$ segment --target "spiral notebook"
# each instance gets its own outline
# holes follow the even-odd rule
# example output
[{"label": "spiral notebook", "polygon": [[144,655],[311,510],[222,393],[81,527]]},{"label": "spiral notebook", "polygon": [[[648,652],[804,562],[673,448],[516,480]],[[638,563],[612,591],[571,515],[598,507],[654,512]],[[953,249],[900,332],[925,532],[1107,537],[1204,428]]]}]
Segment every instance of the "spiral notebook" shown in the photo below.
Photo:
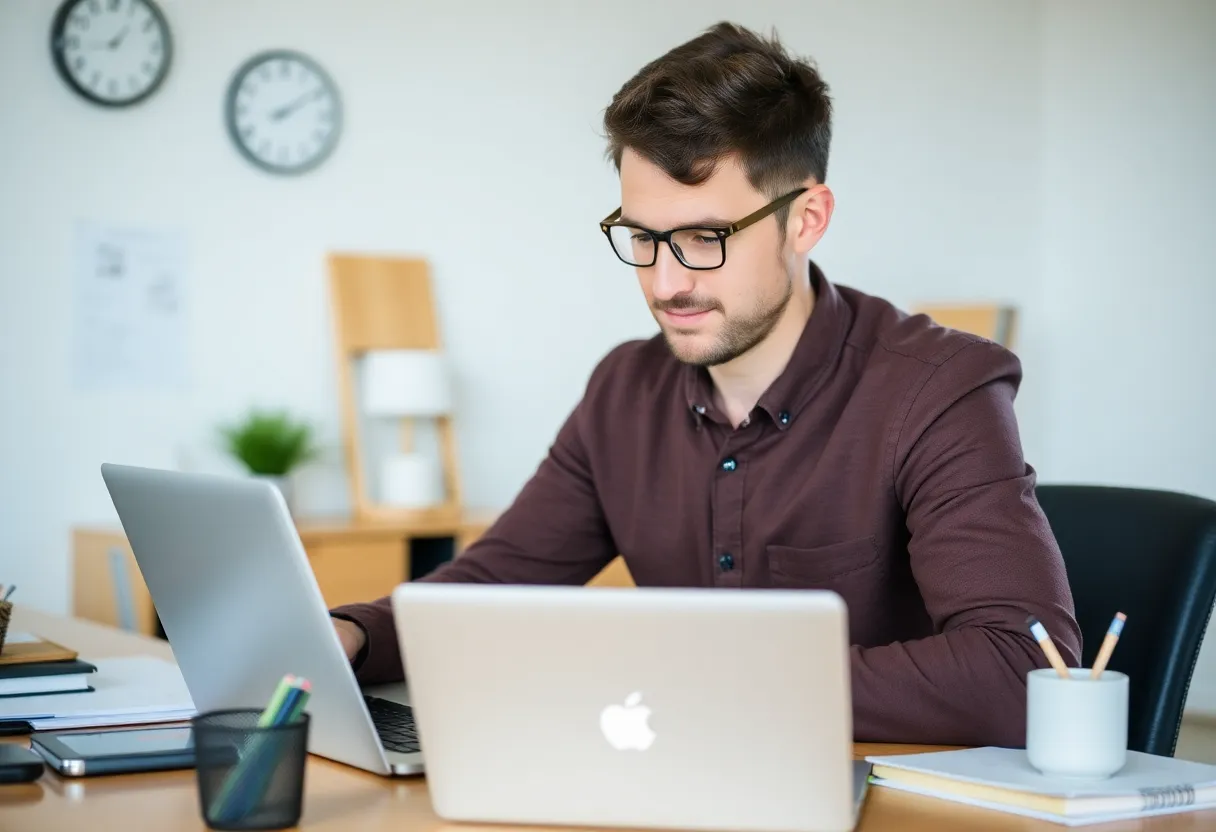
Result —
[{"label": "spiral notebook", "polygon": [[1110,778],[1095,780],[1068,780],[1044,776],[1029,764],[1025,750],[985,747],[964,750],[904,755],[866,757],[872,765],[871,784],[1042,819],[1070,826],[1074,826],[1216,808],[1216,766],[1130,751],[1124,768]]}]

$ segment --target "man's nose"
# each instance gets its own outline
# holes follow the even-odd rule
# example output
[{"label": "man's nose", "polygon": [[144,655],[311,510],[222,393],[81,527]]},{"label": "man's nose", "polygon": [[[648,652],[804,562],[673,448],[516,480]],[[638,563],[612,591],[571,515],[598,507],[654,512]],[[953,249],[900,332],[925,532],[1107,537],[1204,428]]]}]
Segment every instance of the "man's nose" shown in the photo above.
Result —
[{"label": "man's nose", "polygon": [[659,300],[669,300],[678,294],[691,292],[695,282],[693,272],[681,263],[667,244],[659,243],[655,264],[651,268],[654,273],[652,287],[653,296]]}]

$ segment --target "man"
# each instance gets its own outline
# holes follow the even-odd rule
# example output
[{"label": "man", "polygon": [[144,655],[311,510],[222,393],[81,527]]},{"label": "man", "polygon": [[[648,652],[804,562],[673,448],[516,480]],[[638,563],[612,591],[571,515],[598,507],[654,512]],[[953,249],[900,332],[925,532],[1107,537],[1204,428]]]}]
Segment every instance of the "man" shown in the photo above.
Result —
[{"label": "man", "polygon": [[[825,183],[831,108],[826,86],[811,65],[790,58],[780,45],[733,25],[721,24],[645,66],[614,98],[604,120],[621,183],[621,205],[601,225],[616,257],[633,267],[662,335],[620,345],[602,359],[538,470],[497,523],[461,556],[423,579],[437,581],[582,584],[620,552],[639,586],[828,588],[842,595],[849,609],[855,735],[858,740],[1021,746],[1025,740],[1025,673],[1046,663],[1025,622],[1031,613],[1044,623],[1067,662],[1077,664],[1081,642],[1062,559],[1034,495],[1035,471],[1023,460],[1012,402],[1022,373],[1016,357],[995,344],[903,314],[881,299],[830,283],[808,256],[829,225],[834,197]],[[365,684],[400,679],[402,672],[388,599],[332,610],[340,638]]]}]

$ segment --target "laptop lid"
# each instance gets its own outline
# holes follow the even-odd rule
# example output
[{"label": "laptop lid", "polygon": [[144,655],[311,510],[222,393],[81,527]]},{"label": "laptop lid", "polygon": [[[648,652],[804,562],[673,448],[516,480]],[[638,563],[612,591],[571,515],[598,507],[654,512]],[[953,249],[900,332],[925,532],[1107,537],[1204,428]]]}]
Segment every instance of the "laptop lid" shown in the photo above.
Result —
[{"label": "laptop lid", "polygon": [[102,475],[197,710],[265,707],[280,679],[289,672],[311,680],[309,751],[377,773],[389,773],[389,765],[362,698],[356,678],[338,640],[293,521],[280,492],[269,483],[252,478],[169,471],[103,463]]},{"label": "laptop lid", "polygon": [[436,812],[445,819],[490,822],[820,832],[853,828],[855,807],[846,611],[840,597],[825,591],[670,589],[605,589],[418,583],[401,585],[393,592],[393,607]]}]

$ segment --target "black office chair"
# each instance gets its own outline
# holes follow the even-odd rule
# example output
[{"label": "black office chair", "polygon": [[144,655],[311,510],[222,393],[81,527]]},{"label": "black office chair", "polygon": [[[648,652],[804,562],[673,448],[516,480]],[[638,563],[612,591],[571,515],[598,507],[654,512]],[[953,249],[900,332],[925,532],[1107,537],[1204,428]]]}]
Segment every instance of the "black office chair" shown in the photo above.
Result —
[{"label": "black office chair", "polygon": [[1144,489],[1075,485],[1039,485],[1035,492],[1062,550],[1083,637],[1083,666],[1091,667],[1113,615],[1120,610],[1127,614],[1127,622],[1108,668],[1129,674],[1129,749],[1173,757],[1190,681],[1216,595],[1216,502],[1185,494]]}]

